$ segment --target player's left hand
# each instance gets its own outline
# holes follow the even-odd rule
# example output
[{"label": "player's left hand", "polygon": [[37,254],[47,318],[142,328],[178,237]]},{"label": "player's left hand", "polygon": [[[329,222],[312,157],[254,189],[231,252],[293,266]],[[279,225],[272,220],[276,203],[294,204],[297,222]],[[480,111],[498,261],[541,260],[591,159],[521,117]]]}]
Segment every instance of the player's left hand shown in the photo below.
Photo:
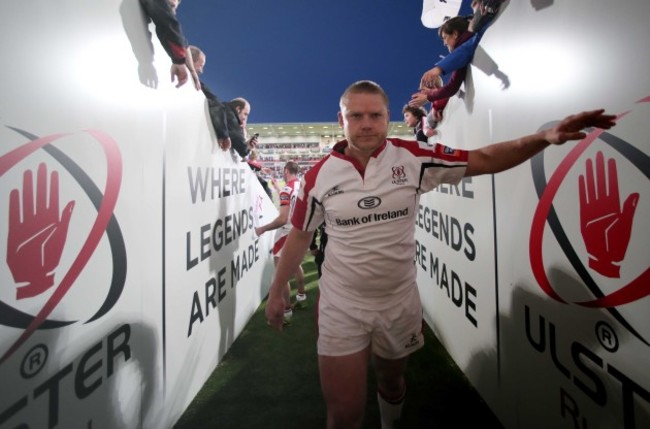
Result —
[{"label": "player's left hand", "polygon": [[275,296],[272,294],[270,292],[265,310],[265,314],[268,323],[271,327],[280,331],[282,330],[284,322],[284,312],[286,305],[285,299],[281,296]]}]

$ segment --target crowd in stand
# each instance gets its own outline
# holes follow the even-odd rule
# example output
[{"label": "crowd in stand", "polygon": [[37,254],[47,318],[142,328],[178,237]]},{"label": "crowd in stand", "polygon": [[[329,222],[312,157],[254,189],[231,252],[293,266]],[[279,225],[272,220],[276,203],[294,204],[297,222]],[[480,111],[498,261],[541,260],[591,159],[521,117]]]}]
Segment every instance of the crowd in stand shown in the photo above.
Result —
[{"label": "crowd in stand", "polygon": [[[438,33],[450,54],[435,64],[433,68],[424,73],[420,82],[420,89],[403,108],[404,122],[413,129],[417,141],[429,143],[429,138],[437,134],[437,126],[443,120],[445,107],[450,97],[458,93],[467,73],[467,69],[483,35],[498,11],[502,0],[472,0],[473,15],[454,17],[448,20],[439,28]],[[217,143],[224,150],[230,150],[234,159],[247,160],[250,153],[258,144],[258,134],[248,138],[246,126],[251,107],[249,102],[241,97],[228,101],[222,101],[199,79],[207,60],[206,55],[197,47],[189,44],[176,17],[176,12],[181,0],[139,0],[146,14],[154,23],[159,41],[172,61],[170,72],[172,80],[179,87],[190,81],[197,90],[202,90],[207,100],[209,114],[217,137]],[[296,160],[303,161],[319,161],[323,156],[304,154],[302,150],[318,147],[318,143],[279,143],[271,146],[262,145],[263,152],[258,154],[255,162]],[[281,175],[281,166],[274,166],[273,171],[265,173],[276,178]],[[280,153],[279,159],[266,155],[269,153]],[[432,103],[428,112],[422,106],[428,102]],[[295,152],[282,153],[283,149],[299,149]],[[443,83],[443,76],[448,76],[447,83]]]}]

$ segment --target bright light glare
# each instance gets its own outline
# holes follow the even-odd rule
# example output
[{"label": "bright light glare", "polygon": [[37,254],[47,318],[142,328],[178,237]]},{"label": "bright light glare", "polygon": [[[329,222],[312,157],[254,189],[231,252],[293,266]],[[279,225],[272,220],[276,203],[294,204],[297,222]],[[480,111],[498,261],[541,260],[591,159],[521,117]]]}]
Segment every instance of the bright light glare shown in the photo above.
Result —
[{"label": "bright light glare", "polygon": [[565,38],[553,38],[552,34],[545,32],[525,34],[529,37],[521,38],[513,38],[504,46],[500,46],[497,52],[490,50],[491,56],[499,61],[499,69],[505,72],[511,78],[512,90],[522,90],[531,95],[540,96],[555,96],[572,92],[572,88],[584,84],[585,80],[590,78],[589,72],[586,68],[587,61],[582,58],[580,47],[572,44]]},{"label": "bright light glare", "polygon": [[117,43],[115,38],[107,37],[102,39],[95,38],[80,46],[72,58],[69,71],[75,78],[70,80],[76,82],[86,98],[89,94],[103,102],[113,104],[124,104],[127,99],[129,105],[146,108],[155,106],[159,107],[165,103],[163,95],[172,90],[179,92],[191,88],[191,82],[185,84],[188,88],[176,89],[171,82],[170,71],[171,62],[162,50],[156,51],[154,64],[141,67],[134,55],[130,46]]}]

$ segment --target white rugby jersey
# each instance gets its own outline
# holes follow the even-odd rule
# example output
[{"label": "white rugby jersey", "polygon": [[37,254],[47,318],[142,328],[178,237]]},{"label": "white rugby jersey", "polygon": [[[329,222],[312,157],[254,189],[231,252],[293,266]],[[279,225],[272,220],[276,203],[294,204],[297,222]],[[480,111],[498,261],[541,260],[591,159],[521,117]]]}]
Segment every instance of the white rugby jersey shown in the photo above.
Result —
[{"label": "white rugby jersey", "polygon": [[388,139],[371,157],[365,170],[357,160],[343,154],[347,141],[338,142],[331,153],[313,167],[305,174],[292,217],[292,225],[300,230],[313,231],[324,221],[328,235],[320,292],[330,299],[338,297],[353,301],[363,308],[380,308],[382,304],[388,305],[392,296],[415,286],[416,268],[414,264],[415,248],[415,222],[420,194],[431,190],[441,183],[458,183],[464,175],[467,165],[468,151],[452,149],[440,144],[431,147],[421,146],[415,141]]},{"label": "white rugby jersey", "polygon": [[276,230],[275,241],[276,242],[288,234],[292,227],[291,222],[292,215],[300,186],[300,180],[295,179],[286,183],[286,185],[280,190],[279,197],[280,206],[284,206],[289,205],[289,216],[286,224]]}]

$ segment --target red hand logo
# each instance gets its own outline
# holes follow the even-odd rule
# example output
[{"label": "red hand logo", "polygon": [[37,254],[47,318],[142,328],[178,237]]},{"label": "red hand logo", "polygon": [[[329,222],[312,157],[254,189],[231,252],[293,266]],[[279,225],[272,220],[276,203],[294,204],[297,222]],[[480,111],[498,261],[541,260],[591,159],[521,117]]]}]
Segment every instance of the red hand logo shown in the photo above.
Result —
[{"label": "red hand logo", "polygon": [[630,240],[633,218],[639,198],[639,193],[634,193],[628,196],[624,203],[621,212],[618,184],[617,166],[614,159],[609,159],[607,163],[607,175],[605,171],[605,162],[602,152],[598,152],[596,156],[596,170],[594,175],[593,163],[591,159],[586,160],[586,174],[579,177],[580,215],[581,231],[589,257],[589,267],[603,275],[612,278],[620,278],[620,268],[619,264],[624,258]]},{"label": "red hand logo", "polygon": [[69,224],[75,201],[68,202],[60,217],[59,210],[59,187],[58,172],[52,172],[50,178],[49,205],[47,201],[47,169],[43,162],[38,167],[35,200],[36,204],[34,208],[34,196],[33,175],[31,170],[25,171],[23,176],[22,221],[20,216],[21,210],[19,189],[13,189],[10,194],[9,211],[9,222],[7,252],[7,262],[16,283],[28,283],[17,288],[17,300],[36,296],[44,292],[54,284],[54,271],[59,264],[66,239]]}]

